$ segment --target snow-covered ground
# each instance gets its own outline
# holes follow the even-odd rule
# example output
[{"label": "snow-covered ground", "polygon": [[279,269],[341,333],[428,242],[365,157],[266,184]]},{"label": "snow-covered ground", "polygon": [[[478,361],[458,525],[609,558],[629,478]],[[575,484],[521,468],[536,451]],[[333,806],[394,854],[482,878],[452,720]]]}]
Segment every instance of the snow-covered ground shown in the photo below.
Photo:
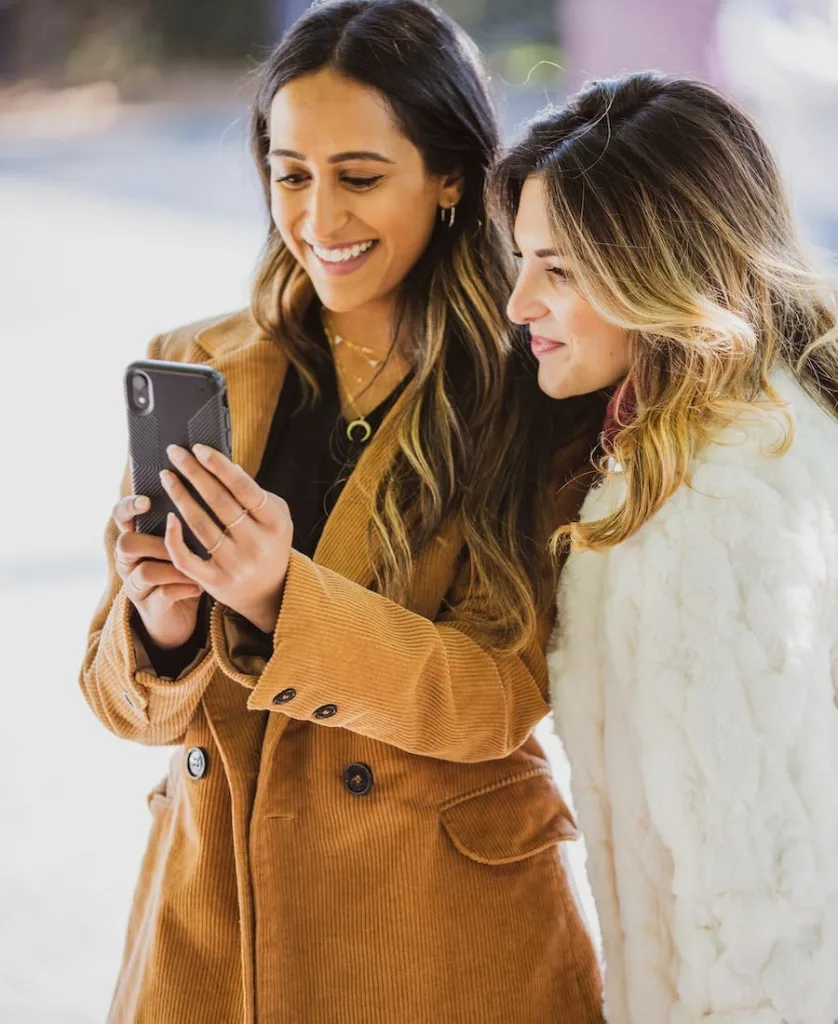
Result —
[{"label": "snow-covered ground", "polygon": [[[3,780],[0,874],[0,1020],[5,1024],[102,1024],[119,963],[129,904],[150,821],[144,795],[165,772],[169,752],[118,741],[89,712],[76,683],[87,627],[105,579],[100,537],[121,478],[126,444],[121,387],[122,369],[159,330],[246,304],[250,273],[261,243],[263,220],[235,110],[205,113],[142,113],[116,122],[106,134],[72,139],[0,136],[0,313],[2,464],[0,551],[0,643],[3,654],[3,712],[0,716],[0,776]],[[583,851],[572,852],[577,867]]]}]

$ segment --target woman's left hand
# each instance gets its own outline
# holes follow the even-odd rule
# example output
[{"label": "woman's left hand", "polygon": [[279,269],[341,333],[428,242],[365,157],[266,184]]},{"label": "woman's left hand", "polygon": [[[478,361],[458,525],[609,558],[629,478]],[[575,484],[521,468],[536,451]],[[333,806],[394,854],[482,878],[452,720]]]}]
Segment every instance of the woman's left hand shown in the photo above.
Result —
[{"label": "woman's left hand", "polygon": [[197,444],[191,452],[172,445],[167,451],[173,463],[227,528],[223,531],[192,496],[177,475],[166,470],[161,472],[161,478],[169,496],[199,541],[211,554],[210,560],[204,560],[189,550],[184,541],[182,524],[176,515],[170,514],[167,521],[165,543],[174,566],[199,585],[215,599],[243,616],[264,632],[273,634],[280,609],[293,538],[293,524],[287,503],[280,497],[264,490],[242,469],[216,450]]}]

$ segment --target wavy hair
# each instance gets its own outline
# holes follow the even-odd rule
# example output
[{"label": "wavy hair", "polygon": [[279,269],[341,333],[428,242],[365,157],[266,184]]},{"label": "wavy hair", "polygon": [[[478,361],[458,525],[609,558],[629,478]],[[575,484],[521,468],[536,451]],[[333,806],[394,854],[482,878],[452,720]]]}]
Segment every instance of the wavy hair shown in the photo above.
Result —
[{"label": "wavy hair", "polygon": [[[835,284],[814,269],[798,237],[781,179],[770,151],[748,114],[707,85],[649,71],[591,83],[560,109],[547,108],[528,127],[525,138],[504,157],[495,176],[496,197],[512,224],[526,178],[537,174],[545,185],[556,248],[566,262],[574,284],[602,317],[628,331],[632,366],[616,397],[618,429],[606,452],[619,464],[628,493],[624,504],[605,519],[561,528],[553,537],[553,551],[568,545],[602,550],[629,538],[686,481],[696,453],[741,415],[781,408],[769,378],[775,364],[785,364],[818,402],[838,416],[838,339]],[[793,437],[789,417],[773,453],[785,451]],[[606,457],[599,468],[609,473]]]},{"label": "wavy hair", "polygon": [[[429,174],[462,174],[464,186],[453,229],[437,221],[427,248],[401,285],[396,314],[396,338],[414,368],[414,382],[397,415],[398,453],[379,484],[368,536],[378,591],[401,603],[410,586],[415,558],[448,520],[459,518],[469,543],[474,585],[491,592],[493,609],[473,607],[474,615],[495,633],[502,622],[502,642],[522,643],[532,635],[536,623],[529,577],[519,553],[497,543],[496,534],[509,531],[516,509],[505,510],[506,522],[493,522],[491,531],[477,529],[463,499],[482,488],[475,444],[503,446],[501,412],[511,341],[503,310],[511,286],[512,268],[500,230],[485,208],[485,181],[499,150],[497,122],[475,44],[441,10],[420,0],[334,0],[314,5],[287,33],[261,69],[251,120],[251,147],[270,209],[269,112],[275,93],[292,80],[327,67],[383,95],[403,131],[421,152]],[[310,281],[272,224],[252,294],[253,313],[262,330],[282,348],[301,376],[308,400],[317,396],[315,362],[324,356],[309,327],[315,297]]]}]

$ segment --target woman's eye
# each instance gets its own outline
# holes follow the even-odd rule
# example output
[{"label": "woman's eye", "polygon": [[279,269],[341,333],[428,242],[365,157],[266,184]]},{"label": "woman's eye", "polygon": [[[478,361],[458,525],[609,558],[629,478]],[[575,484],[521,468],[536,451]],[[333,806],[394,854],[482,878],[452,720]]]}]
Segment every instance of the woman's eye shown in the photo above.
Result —
[{"label": "woman's eye", "polygon": [[523,257],[521,252],[514,249],[512,251],[512,256],[516,259],[522,259]]},{"label": "woman's eye", "polygon": [[563,268],[551,267],[553,268],[548,268],[548,272],[559,280],[566,281],[570,278],[568,274]]},{"label": "woman's eye", "polygon": [[353,188],[364,189],[371,188],[381,180],[382,175],[365,177],[357,176],[350,176],[346,175],[342,180]]},{"label": "woman's eye", "polygon": [[274,178],[274,184],[281,184],[291,188],[297,187],[306,181],[306,176],[301,174],[290,174]]}]

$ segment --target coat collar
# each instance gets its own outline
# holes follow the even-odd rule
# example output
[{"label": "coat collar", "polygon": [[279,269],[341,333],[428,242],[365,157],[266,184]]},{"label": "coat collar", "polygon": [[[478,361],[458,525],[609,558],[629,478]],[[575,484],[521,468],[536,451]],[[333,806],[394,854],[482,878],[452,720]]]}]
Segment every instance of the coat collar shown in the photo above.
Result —
[{"label": "coat collar", "polygon": [[[247,311],[202,324],[193,339],[209,357],[206,362],[224,375],[227,385],[233,441],[233,460],[252,476],[257,474],[265,449],[272,420],[289,362],[274,340],[265,336]],[[397,418],[416,385],[411,382],[400,396],[359,460],[328,519],[314,555],[314,561],[363,586],[368,586],[373,578],[367,540],[369,523],[373,515],[376,491],[383,475],[398,450]]]}]

